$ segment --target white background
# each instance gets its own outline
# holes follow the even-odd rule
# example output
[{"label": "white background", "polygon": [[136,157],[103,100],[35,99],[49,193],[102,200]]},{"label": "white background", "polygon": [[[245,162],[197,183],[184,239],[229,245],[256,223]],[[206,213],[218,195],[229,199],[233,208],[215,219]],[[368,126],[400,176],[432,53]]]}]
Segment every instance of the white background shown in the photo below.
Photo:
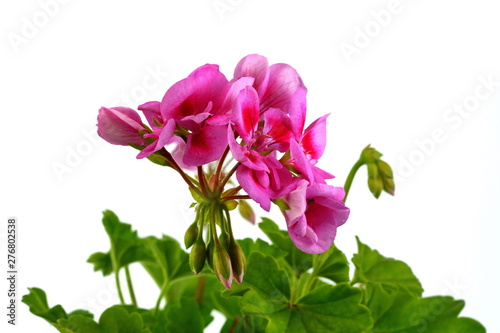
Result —
[{"label": "white background", "polygon": [[[356,248],[354,235],[383,254],[408,262],[422,282],[426,295],[445,294],[467,301],[463,314],[480,320],[490,332],[500,332],[498,317],[500,235],[498,202],[500,73],[499,8],[495,1],[458,1],[402,0],[392,5],[390,1],[265,1],[261,0],[147,1],[29,1],[3,2],[0,9],[1,35],[0,89],[2,114],[1,195],[1,252],[6,253],[5,236],[7,218],[13,216],[19,219],[19,294],[26,293],[28,287],[37,286],[46,290],[51,305],[61,304],[69,311],[82,306],[98,313],[116,301],[112,280],[92,271],[92,266],[84,262],[92,252],[108,250],[108,241],[100,222],[102,209],[111,209],[140,232],[140,236],[168,234],[180,239],[192,218],[188,190],[174,172],[135,158],[136,152],[130,148],[109,145],[94,135],[98,107],[130,104],[134,107],[148,100],[160,100],[168,87],[204,63],[217,63],[229,79],[239,59],[252,52],[267,56],[271,63],[284,62],[296,67],[308,88],[308,123],[328,112],[328,146],[319,165],[338,176],[331,184],[341,186],[363,147],[370,143],[380,151],[398,174],[396,197],[383,195],[377,202],[366,188],[366,169],[361,169],[347,201],[352,213],[348,222],[339,229],[336,243],[350,258]],[[18,325],[7,332],[55,332],[44,321],[31,315],[19,299]],[[158,292],[138,266],[132,269],[140,305],[151,308]],[[262,236],[258,228],[238,220],[234,229],[238,237]],[[0,295],[2,313],[6,312],[6,280],[2,279]],[[374,14],[389,8],[393,13],[378,24]],[[470,111],[461,116],[449,108],[466,103]],[[275,208],[271,214],[284,228],[284,221]],[[481,77],[498,82],[488,88],[481,83]],[[429,143],[435,131],[442,132],[438,142]],[[349,55],[341,50],[348,44],[357,51]],[[2,327],[7,327],[5,314],[0,315]],[[216,333],[221,318],[210,330]]]}]

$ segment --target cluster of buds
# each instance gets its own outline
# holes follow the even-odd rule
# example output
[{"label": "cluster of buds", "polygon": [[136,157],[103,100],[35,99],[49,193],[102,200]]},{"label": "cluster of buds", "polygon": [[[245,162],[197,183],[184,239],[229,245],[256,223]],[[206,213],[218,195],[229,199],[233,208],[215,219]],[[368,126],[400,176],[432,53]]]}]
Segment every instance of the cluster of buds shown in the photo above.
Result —
[{"label": "cluster of buds", "polygon": [[389,164],[381,160],[382,154],[369,145],[361,152],[360,161],[367,165],[368,175],[368,183],[369,189],[373,195],[378,198],[383,190],[389,194],[394,195],[395,190],[395,186],[392,169]]},{"label": "cluster of buds", "polygon": [[239,206],[246,219],[255,220],[254,214],[244,200],[252,199],[268,212],[273,202],[283,212],[291,239],[300,250],[310,253],[322,253],[330,247],[335,237],[337,228],[347,220],[349,212],[343,201],[345,193],[343,188],[329,185],[325,181],[335,177],[316,166],[326,147],[326,114],[305,127],[307,90],[295,69],[289,65],[280,63],[269,66],[266,57],[254,54],[244,57],[238,64],[230,81],[220,72],[218,66],[209,64],[199,67],[186,78],[174,84],[165,94],[162,101],[151,101],[137,107],[148,121],[145,125],[137,111],[126,107],[101,108],[98,117],[98,135],[112,144],[132,146],[140,151],[137,158],[147,158],[156,163],[170,167],[177,171],[187,184],[195,200],[196,218],[186,233],[185,244],[188,248],[192,246],[190,263],[194,273],[200,273],[206,261],[224,285],[229,289],[233,279],[241,283],[245,268],[245,259],[233,236],[229,211]]}]

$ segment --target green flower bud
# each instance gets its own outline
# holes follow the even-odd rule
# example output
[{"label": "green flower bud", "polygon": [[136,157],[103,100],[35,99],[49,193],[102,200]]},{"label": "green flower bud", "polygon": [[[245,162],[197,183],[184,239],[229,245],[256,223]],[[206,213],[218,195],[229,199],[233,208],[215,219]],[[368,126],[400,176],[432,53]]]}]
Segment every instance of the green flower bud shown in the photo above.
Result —
[{"label": "green flower bud", "polygon": [[245,200],[241,200],[240,199],[238,209],[239,207],[239,211],[242,217],[253,224],[255,224],[255,220],[256,220],[255,214],[252,208],[249,203]]},{"label": "green flower bud", "polygon": [[375,179],[380,177],[378,169],[376,164],[374,163],[367,163],[368,176],[369,178],[373,178]]},{"label": "green flower bud", "polygon": [[368,178],[368,185],[371,192],[377,199],[380,195],[384,187],[383,182],[381,178]]},{"label": "green flower bud", "polygon": [[213,270],[213,264],[214,246],[214,241],[212,240],[208,241],[208,242],[206,246],[206,250],[207,260],[206,260],[210,268]]},{"label": "green flower bud", "polygon": [[384,191],[392,195],[394,195],[395,189],[395,184],[393,180],[394,179],[388,178],[383,178],[383,187]]},{"label": "green flower bud", "polygon": [[383,155],[375,149],[369,146],[368,144],[368,146],[364,148],[359,159],[362,160],[364,164],[371,163],[379,159]]},{"label": "green flower bud", "polygon": [[233,277],[233,273],[231,264],[231,260],[227,252],[223,246],[219,243],[214,245],[213,262],[213,270],[216,275],[223,285],[228,289],[232,288],[231,287]]},{"label": "green flower bud", "polygon": [[198,233],[199,229],[198,230],[197,222],[194,222],[187,230],[184,236],[184,242],[187,250],[188,249],[195,243],[195,242],[198,237]]},{"label": "green flower bud", "polygon": [[389,164],[381,160],[379,160],[376,162],[379,173],[382,177],[383,178],[388,178],[392,179],[393,177],[393,173],[392,169]]},{"label": "green flower bud", "polygon": [[230,243],[230,238],[227,232],[222,232],[220,236],[219,237],[220,244],[224,247],[224,249],[228,250]]},{"label": "green flower bud", "polygon": [[233,240],[230,245],[228,253],[231,260],[231,264],[233,272],[233,276],[240,285],[242,282],[246,267],[246,259],[244,254],[239,245]]},{"label": "green flower bud", "polygon": [[193,272],[196,274],[200,273],[203,269],[206,260],[207,254],[206,246],[205,245],[204,241],[200,238],[195,242],[190,254],[189,261],[190,266]]}]

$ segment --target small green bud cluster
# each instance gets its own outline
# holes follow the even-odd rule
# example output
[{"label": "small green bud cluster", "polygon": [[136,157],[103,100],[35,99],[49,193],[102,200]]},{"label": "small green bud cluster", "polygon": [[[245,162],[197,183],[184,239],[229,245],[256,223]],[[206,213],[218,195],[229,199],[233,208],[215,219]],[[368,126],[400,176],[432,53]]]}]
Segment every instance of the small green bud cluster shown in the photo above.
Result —
[{"label": "small green bud cluster", "polygon": [[184,238],[186,248],[192,247],[189,260],[190,266],[195,274],[199,274],[204,269],[206,261],[210,268],[225,287],[230,289],[233,279],[241,284],[245,272],[246,262],[243,252],[235,240],[232,231],[228,207],[223,203],[209,201],[198,204],[195,222],[187,229]]},{"label": "small green bud cluster", "polygon": [[382,154],[369,145],[361,152],[360,160],[362,163],[367,165],[368,175],[368,185],[371,192],[377,199],[383,191],[384,191],[394,196],[395,186],[392,169],[388,164],[380,159]]}]

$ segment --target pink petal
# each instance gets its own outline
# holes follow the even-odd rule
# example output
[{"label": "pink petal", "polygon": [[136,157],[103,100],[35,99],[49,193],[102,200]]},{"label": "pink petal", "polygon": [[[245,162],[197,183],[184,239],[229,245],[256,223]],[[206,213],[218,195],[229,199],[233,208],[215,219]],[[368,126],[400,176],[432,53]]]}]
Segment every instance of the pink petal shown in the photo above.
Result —
[{"label": "pink petal", "polygon": [[256,91],[252,87],[247,87],[239,93],[238,97],[236,100],[233,110],[233,122],[238,133],[247,144],[250,144],[252,138],[257,127],[259,119],[259,99]]},{"label": "pink petal", "polygon": [[[160,110],[160,102],[156,101],[150,101],[139,106],[138,109],[142,111],[144,114],[148,122],[151,127],[158,127],[157,122],[161,124],[163,121]],[[156,122],[153,120],[156,119]]]},{"label": "pink petal", "polygon": [[271,202],[268,194],[261,184],[258,179],[262,179],[267,174],[263,171],[254,171],[244,165],[240,165],[237,170],[236,175],[238,182],[245,192],[265,210],[269,211],[271,206]]},{"label": "pink petal", "polygon": [[244,77],[251,77],[255,79],[253,86],[260,96],[264,93],[267,86],[268,76],[269,67],[267,59],[263,56],[255,54],[252,54],[247,56],[240,60],[235,69],[234,74],[234,80]]},{"label": "pink petal", "polygon": [[292,159],[291,164],[294,168],[302,174],[302,176],[310,182],[313,183],[315,179],[311,166],[304,153],[302,149],[293,137],[290,141],[290,151]]},{"label": "pink petal", "polygon": [[261,112],[263,112],[269,108],[278,108],[287,111],[292,97],[299,87],[305,88],[305,87],[300,77],[294,68],[286,64],[278,63],[280,64],[275,64],[269,67],[269,78],[265,93],[261,97]]},{"label": "pink petal", "polygon": [[191,166],[198,166],[206,164],[216,160],[222,155],[228,144],[227,139],[227,126],[204,126],[199,131],[189,134],[187,140],[187,150],[184,156],[184,164]]},{"label": "pink petal", "polygon": [[215,115],[207,119],[206,124],[209,125],[217,126],[228,125],[230,122],[232,118],[232,115],[230,114],[221,114],[219,115]]},{"label": "pink petal", "polygon": [[148,156],[164,147],[164,146],[168,144],[172,137],[175,130],[175,120],[171,119],[166,123],[165,123],[158,135],[157,141],[156,141],[149,145],[140,152],[137,156],[138,160]]},{"label": "pink petal", "polygon": [[234,133],[231,125],[228,126],[227,137],[229,146],[232,154],[235,159],[240,162],[244,162],[248,159],[246,155],[246,153],[249,149],[245,146],[243,146],[238,143],[237,142],[235,138],[235,133]]},{"label": "pink petal", "polygon": [[291,128],[296,140],[299,141],[302,137],[302,133],[304,126],[306,115],[306,95],[307,91],[305,88],[299,87],[292,97],[288,111],[290,116]]},{"label": "pink petal", "polygon": [[251,87],[254,82],[254,78],[252,77],[243,77],[233,82],[231,82],[231,86],[227,94],[223,103],[222,109],[224,113],[226,112],[230,112],[234,105],[235,101],[239,94],[241,90],[245,89],[247,86]]},{"label": "pink petal", "polygon": [[344,199],[345,193],[344,189],[341,187],[335,187],[330,185],[324,184],[320,184],[316,183],[307,188],[307,198],[311,198],[322,197],[327,198],[333,201],[341,201]]},{"label": "pink petal", "polygon": [[217,114],[222,113],[221,108],[227,93],[229,91],[230,85],[226,78],[219,70],[217,65],[207,65],[198,68],[194,71],[186,78],[176,83],[167,91],[162,100],[161,105],[161,110],[162,116],[166,119],[173,118],[177,120],[181,119],[187,116],[195,115],[206,111],[207,106],[210,102],[214,104],[211,109],[211,114]]},{"label": "pink petal", "polygon": [[290,227],[296,223],[303,215],[307,207],[306,200],[306,190],[309,184],[306,180],[302,180],[298,182],[296,189],[292,191],[283,198],[290,208],[290,209],[283,211],[288,227]]},{"label": "pink petal", "polygon": [[290,122],[289,118],[284,111],[278,109],[270,108],[264,115],[264,124],[263,133],[268,139],[267,140],[266,151],[271,150],[277,150],[281,152],[285,152],[289,150],[289,142],[292,135]]},{"label": "pink petal", "polygon": [[317,160],[321,157],[324,151],[326,144],[326,118],[330,115],[328,114],[321,117],[316,120],[304,131],[304,135],[301,141],[301,144],[307,157],[308,157],[312,164],[316,164]]}]

